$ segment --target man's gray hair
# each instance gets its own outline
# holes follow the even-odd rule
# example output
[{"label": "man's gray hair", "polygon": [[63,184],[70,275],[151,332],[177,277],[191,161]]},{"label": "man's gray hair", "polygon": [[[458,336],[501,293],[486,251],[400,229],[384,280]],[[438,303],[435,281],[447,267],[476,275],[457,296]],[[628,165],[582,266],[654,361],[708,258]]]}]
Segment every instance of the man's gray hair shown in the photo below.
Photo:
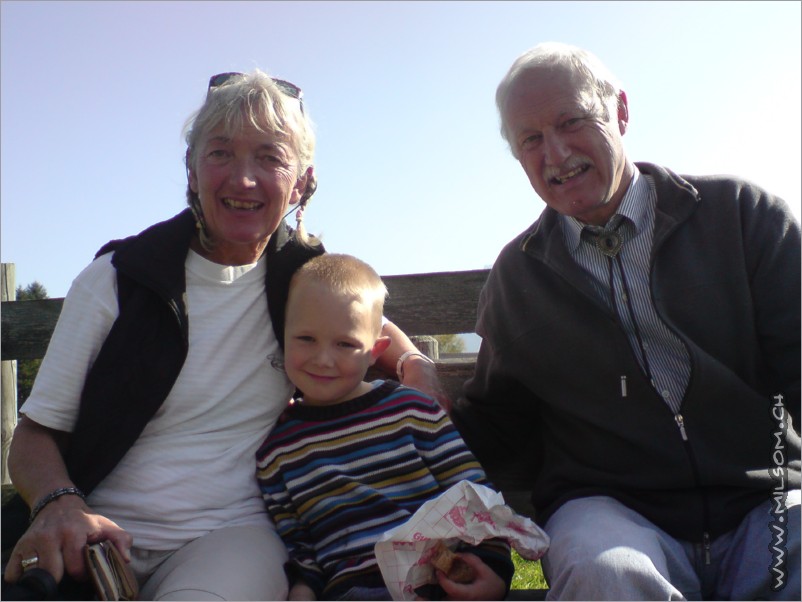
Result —
[{"label": "man's gray hair", "polygon": [[507,141],[513,153],[517,157],[514,141],[510,139],[504,119],[504,110],[508,100],[511,88],[522,75],[532,70],[545,67],[563,69],[579,76],[579,82],[590,90],[600,100],[605,112],[604,118],[609,119],[608,108],[612,99],[618,100],[621,90],[620,82],[596,56],[581,48],[557,42],[544,42],[526,51],[517,58],[499,84],[496,93],[496,103],[500,118],[500,128],[502,137]]}]

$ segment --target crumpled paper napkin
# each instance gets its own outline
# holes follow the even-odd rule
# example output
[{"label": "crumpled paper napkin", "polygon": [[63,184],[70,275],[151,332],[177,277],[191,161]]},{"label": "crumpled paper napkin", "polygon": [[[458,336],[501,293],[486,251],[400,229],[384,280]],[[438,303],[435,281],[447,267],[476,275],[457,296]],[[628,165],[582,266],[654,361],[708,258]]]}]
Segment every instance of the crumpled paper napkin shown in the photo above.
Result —
[{"label": "crumpled paper napkin", "polygon": [[423,504],[407,522],[385,533],[375,546],[375,554],[384,580],[394,600],[415,600],[415,588],[436,581],[433,568],[428,562],[429,550],[441,539],[452,549],[460,540],[474,546],[489,538],[504,538],[524,559],[537,560],[545,553],[549,545],[548,535],[530,519],[517,514],[505,504],[503,495],[485,486],[468,481],[461,481],[437,497]]}]

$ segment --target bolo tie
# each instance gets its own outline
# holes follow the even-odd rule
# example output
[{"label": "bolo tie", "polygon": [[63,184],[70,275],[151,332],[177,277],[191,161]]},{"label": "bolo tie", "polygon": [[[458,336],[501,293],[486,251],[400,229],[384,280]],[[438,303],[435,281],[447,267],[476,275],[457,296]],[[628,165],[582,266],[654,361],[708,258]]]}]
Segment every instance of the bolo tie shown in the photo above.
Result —
[{"label": "bolo tie", "polygon": [[614,271],[613,263],[617,262],[621,276],[624,298],[628,313],[634,327],[635,335],[642,360],[642,365],[647,377],[654,388],[655,385],[642,337],[635,315],[624,267],[620,254],[624,241],[619,229],[625,220],[623,215],[615,214],[606,227],[590,225],[585,226],[582,231],[582,235],[588,239],[607,258],[610,295],[611,304],[616,316],[620,316],[615,294]]}]

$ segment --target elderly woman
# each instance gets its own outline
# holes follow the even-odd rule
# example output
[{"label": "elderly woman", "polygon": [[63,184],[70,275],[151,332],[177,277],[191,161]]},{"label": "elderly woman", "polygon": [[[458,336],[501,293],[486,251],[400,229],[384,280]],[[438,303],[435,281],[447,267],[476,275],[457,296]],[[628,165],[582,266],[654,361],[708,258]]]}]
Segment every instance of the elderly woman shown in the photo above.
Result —
[{"label": "elderly woman", "polygon": [[[285,549],[265,513],[254,473],[254,451],[285,407],[293,390],[282,368],[283,321],[288,282],[297,267],[324,250],[293,232],[282,219],[291,207],[304,206],[316,186],[313,166],[314,136],[297,87],[259,72],[223,75],[212,77],[205,102],[186,130],[189,209],[130,238],[109,243],[73,283],[30,398],[24,403],[10,453],[9,470],[16,488],[32,510],[31,525],[13,550],[5,579],[16,582],[25,566],[39,566],[60,580],[65,573],[80,581],[87,576],[81,550],[86,543],[108,539],[129,559],[145,599],[276,600],[286,598]],[[415,351],[408,338],[389,322],[383,330],[394,342],[378,364],[393,375],[400,359],[405,382],[434,394],[439,388],[432,364]]]}]

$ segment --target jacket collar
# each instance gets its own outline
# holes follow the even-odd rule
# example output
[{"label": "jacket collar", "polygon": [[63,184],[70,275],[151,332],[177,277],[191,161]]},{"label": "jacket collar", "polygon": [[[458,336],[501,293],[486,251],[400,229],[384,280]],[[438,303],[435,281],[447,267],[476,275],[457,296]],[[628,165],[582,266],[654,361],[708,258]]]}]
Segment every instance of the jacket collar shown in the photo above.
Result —
[{"label": "jacket collar", "polygon": [[190,210],[186,209],[174,217],[151,226],[139,234],[120,241],[113,241],[100,250],[99,254],[107,249],[115,251],[111,262],[117,270],[155,292],[172,304],[177,304],[180,309],[180,315],[186,315],[185,298],[185,263],[191,240],[195,233],[195,220]]},{"label": "jacket collar", "polygon": [[649,163],[635,163],[641,172],[652,177],[655,183],[657,202],[655,213],[655,226],[653,240],[653,254],[674,231],[695,212],[701,197],[697,189],[689,182],[669,169]]},{"label": "jacket collar", "polygon": [[[186,209],[174,217],[151,226],[137,235],[108,243],[97,253],[96,257],[114,250],[112,261],[115,268],[158,294],[177,310],[179,316],[186,316],[185,293],[186,289],[185,264],[190,245],[196,230],[195,220],[190,209]],[[269,240],[265,253],[272,255],[286,248],[292,247],[292,230],[283,219],[276,231]]]}]

